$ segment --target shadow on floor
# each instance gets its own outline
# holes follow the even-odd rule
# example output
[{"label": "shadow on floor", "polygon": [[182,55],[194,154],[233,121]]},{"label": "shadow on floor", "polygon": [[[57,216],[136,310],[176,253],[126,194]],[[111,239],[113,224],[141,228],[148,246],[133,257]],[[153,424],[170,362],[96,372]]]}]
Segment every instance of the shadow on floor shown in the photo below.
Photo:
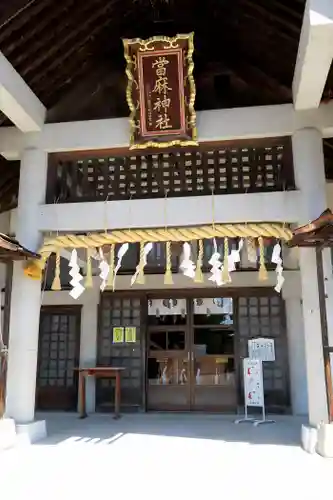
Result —
[{"label": "shadow on floor", "polygon": [[149,414],[123,415],[120,420],[114,420],[110,414],[94,414],[83,420],[78,419],[77,414],[69,414],[39,413],[35,418],[47,420],[48,437],[37,445],[56,445],[69,443],[98,445],[102,444],[106,445],[115,443],[125,435],[142,435],[214,440],[215,441],[245,443],[259,445],[299,446],[301,427],[305,420],[297,417],[275,416],[276,424],[264,424],[258,427],[254,427],[250,423],[234,424],[235,416],[191,414],[171,414],[159,413]]}]

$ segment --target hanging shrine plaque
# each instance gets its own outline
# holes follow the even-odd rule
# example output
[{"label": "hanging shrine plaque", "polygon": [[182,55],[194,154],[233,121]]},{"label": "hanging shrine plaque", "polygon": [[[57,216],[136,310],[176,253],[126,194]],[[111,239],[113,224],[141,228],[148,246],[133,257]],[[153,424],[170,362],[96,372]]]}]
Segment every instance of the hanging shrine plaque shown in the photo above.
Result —
[{"label": "hanging shrine plaque", "polygon": [[193,33],[188,35],[178,35],[172,38],[166,37],[156,37],[145,40],[137,39],[123,40],[125,56],[127,66],[126,71],[128,82],[126,96],[130,111],[130,124],[131,128],[130,141],[130,149],[141,149],[157,147],[184,146],[197,145],[196,134],[196,116],[194,108],[195,96],[195,85],[193,77]]}]

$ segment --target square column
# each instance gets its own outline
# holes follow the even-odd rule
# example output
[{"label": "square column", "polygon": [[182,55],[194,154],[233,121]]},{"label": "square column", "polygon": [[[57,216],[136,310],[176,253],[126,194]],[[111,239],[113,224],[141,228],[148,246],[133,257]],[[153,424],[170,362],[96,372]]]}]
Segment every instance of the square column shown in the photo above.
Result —
[{"label": "square column", "polygon": [[288,295],[282,294],[285,300],[288,342],[289,366],[291,393],[291,398],[293,415],[301,415],[303,416],[308,414],[308,397],[307,378],[304,331],[302,308],[301,300],[299,296]]},{"label": "square column", "polygon": [[[309,424],[315,427],[322,422],[327,423],[328,419],[323,354],[317,273],[317,267],[315,249],[309,248],[299,248],[303,315],[308,398],[308,404]],[[302,217],[298,224],[306,224],[310,221],[317,218],[327,207],[326,194],[326,185],[322,139],[321,133],[316,129],[309,128],[297,131],[292,138],[296,187],[301,191]],[[327,259],[327,252],[322,258]]]},{"label": "square column", "polygon": [[[80,358],[80,368],[87,368],[96,366],[97,360],[97,342],[98,320],[98,307],[100,296],[100,291],[95,282],[94,289],[86,290],[83,296],[83,304],[81,316]],[[95,413],[95,394],[96,382],[95,377],[87,377],[86,386],[86,409],[88,413]]]},{"label": "square column", "polygon": [[[13,271],[9,333],[9,348],[6,399],[6,416],[13,418],[18,426],[18,431],[25,431],[25,424],[30,424],[34,421],[35,407],[36,374],[38,350],[39,322],[41,302],[41,280],[34,280],[24,275],[22,262],[15,262]],[[41,235],[38,229],[38,206],[45,201],[45,197],[47,174],[47,154],[41,150],[33,149],[25,149],[22,154],[21,160],[19,194],[17,216],[16,236],[20,243],[32,251],[38,251],[41,241]],[[45,426],[34,422],[29,430],[37,438],[41,431],[45,432]]]}]

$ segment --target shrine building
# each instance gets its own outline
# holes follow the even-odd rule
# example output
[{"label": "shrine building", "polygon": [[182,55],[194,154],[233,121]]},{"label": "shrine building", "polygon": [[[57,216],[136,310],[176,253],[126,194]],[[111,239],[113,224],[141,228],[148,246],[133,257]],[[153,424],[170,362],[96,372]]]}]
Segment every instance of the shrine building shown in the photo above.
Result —
[{"label": "shrine building", "polygon": [[328,244],[322,251],[322,273],[318,272],[318,250],[292,242],[295,229],[318,219],[325,210],[333,208],[333,47],[333,2],[321,0],[109,0],[63,1],[5,0],[0,9],[0,230],[34,255],[10,264],[0,257],[0,281],[2,296],[2,344],[8,347],[7,370],[3,376],[5,413],[35,441],[46,434],[45,422],[37,416],[47,411],[114,412],[117,398],[120,412],[181,411],[241,415],[244,411],[243,359],[248,357],[251,340],[273,349],[272,359],[263,362],[264,405],[268,414],[302,415],[311,429],[332,421],[332,385],[330,361],[333,343],[333,284],[331,251]]}]

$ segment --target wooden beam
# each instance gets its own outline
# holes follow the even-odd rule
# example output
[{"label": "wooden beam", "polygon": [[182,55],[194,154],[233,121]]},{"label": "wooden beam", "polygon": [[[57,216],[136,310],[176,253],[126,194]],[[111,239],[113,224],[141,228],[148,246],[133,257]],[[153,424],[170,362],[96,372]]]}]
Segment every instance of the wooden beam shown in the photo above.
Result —
[{"label": "wooden beam", "polygon": [[0,108],[7,117],[23,132],[31,132],[40,131],[44,123],[45,113],[45,107],[36,96],[2,53],[0,51]]},{"label": "wooden beam", "polygon": [[317,248],[316,251],[317,278],[318,282],[318,287],[319,303],[321,327],[322,346],[324,363],[325,383],[328,418],[330,424],[333,420],[333,389],[331,365],[329,347],[328,326],[327,319],[326,300],[324,276],[323,261],[322,250]]},{"label": "wooden beam", "polygon": [[332,63],[333,25],[333,3],[321,0],[307,0],[304,16],[300,39],[293,82],[293,96],[295,109],[300,110],[305,110],[318,107],[320,103],[327,78]]},{"label": "wooden beam", "polygon": [[[304,113],[295,112],[292,104],[225,109],[219,109],[208,111],[197,111],[198,141],[204,143],[218,141],[230,141],[248,139],[290,136],[298,130],[309,127],[314,127],[321,131],[324,138],[333,136],[333,102],[326,104],[322,104],[319,109]],[[13,127],[0,127],[0,152],[5,158],[9,157],[13,159],[23,148],[34,147],[50,152],[110,149],[128,147],[129,139],[129,125],[128,118],[121,118],[49,124],[45,125],[40,133],[25,135]]]}]

